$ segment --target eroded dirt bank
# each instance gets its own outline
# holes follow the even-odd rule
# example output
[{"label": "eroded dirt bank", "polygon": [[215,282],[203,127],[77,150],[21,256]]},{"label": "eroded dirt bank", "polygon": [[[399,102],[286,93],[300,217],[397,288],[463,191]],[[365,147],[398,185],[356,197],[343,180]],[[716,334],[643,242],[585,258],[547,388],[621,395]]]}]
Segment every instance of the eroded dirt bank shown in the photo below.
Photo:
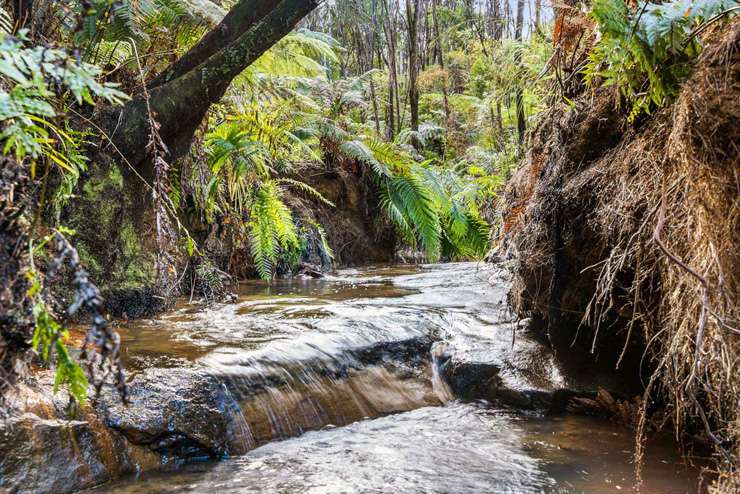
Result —
[{"label": "eroded dirt bank", "polygon": [[740,130],[740,20],[734,20],[705,37],[705,48],[675,103],[629,126],[615,89],[578,90],[571,105],[563,101],[550,107],[533,133],[527,158],[510,183],[505,200],[503,244],[500,252],[512,261],[514,276],[511,300],[518,314],[542,320],[542,330],[559,352],[582,355],[642,379],[647,388],[643,411],[664,408],[679,434],[698,434],[714,446],[721,476],[716,492],[736,492],[740,478],[740,431],[738,417],[740,335],[737,330],[740,294],[740,185],[738,178]]}]

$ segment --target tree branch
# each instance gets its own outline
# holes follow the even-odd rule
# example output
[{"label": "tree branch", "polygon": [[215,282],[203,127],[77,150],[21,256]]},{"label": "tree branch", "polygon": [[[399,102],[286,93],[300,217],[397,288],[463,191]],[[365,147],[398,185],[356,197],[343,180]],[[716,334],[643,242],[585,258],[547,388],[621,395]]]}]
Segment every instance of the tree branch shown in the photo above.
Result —
[{"label": "tree branch", "polygon": [[234,41],[241,35],[252,28],[254,24],[263,18],[276,8],[281,0],[242,0],[232,8],[218,25],[207,33],[197,44],[150,82],[149,87],[153,88],[178,78],[207,60],[211,56]]}]

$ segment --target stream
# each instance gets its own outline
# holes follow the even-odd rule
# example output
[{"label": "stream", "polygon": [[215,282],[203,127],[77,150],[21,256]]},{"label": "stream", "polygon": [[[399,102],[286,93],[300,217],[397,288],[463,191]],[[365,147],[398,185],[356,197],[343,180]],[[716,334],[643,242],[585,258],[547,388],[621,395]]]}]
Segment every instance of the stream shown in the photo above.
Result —
[{"label": "stream", "polygon": [[[154,320],[131,321],[120,328],[128,372],[142,385],[138,395],[134,385],[133,402],[152,411],[144,417],[163,416],[162,404],[151,398],[172,389],[181,418],[169,419],[166,430],[196,430],[163,439],[159,451],[174,458],[164,472],[147,472],[90,490],[97,493],[274,492],[601,493],[633,492],[635,466],[631,462],[634,440],[629,429],[590,417],[545,414],[536,403],[549,402],[557,389],[619,389],[608,377],[561,367],[544,343],[519,326],[506,308],[507,278],[491,264],[455,263],[423,266],[387,266],[340,271],[323,279],[278,280],[270,286],[254,280],[240,285],[237,303],[195,309],[184,302],[173,311]],[[698,470],[687,466],[678,457],[669,439],[651,439],[646,456],[642,493],[697,493]],[[210,420],[187,416],[194,400],[179,390],[182,381],[207,374],[222,403],[220,414],[230,415],[220,461],[203,452]],[[495,382],[498,395],[459,400],[459,387]],[[122,431],[128,427],[123,411],[114,421]],[[199,380],[188,389],[201,389]]]}]

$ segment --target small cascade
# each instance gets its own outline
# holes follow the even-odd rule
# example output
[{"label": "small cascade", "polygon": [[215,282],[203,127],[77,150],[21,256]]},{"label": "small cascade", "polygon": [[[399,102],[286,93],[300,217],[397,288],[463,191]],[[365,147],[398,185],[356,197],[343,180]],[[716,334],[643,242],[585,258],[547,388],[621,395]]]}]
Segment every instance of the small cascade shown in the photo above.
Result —
[{"label": "small cascade", "polygon": [[221,378],[234,396],[240,411],[236,419],[243,422],[239,428],[247,440],[242,444],[249,449],[273,441],[295,437],[309,430],[315,430],[330,426],[342,426],[359,420],[412,410],[422,407],[441,404],[432,386],[427,367],[415,371],[390,365],[372,365],[343,368],[321,367],[315,363],[306,366],[297,362],[284,366],[259,366],[260,372],[240,375],[233,373]]},{"label": "small cascade", "polygon": [[233,451],[228,452],[231,454],[243,454],[255,448],[257,444],[251,429],[245,417],[240,405],[229,391],[225,383],[222,383],[224,394],[228,398],[225,408],[231,419],[230,422],[231,426],[230,431],[230,444],[234,444]]},{"label": "small cascade", "polygon": [[448,359],[446,353],[448,346],[447,342],[442,341],[433,343],[430,353],[432,378],[431,382],[435,394],[443,404],[454,400],[454,394],[442,375],[443,366],[447,363]]}]

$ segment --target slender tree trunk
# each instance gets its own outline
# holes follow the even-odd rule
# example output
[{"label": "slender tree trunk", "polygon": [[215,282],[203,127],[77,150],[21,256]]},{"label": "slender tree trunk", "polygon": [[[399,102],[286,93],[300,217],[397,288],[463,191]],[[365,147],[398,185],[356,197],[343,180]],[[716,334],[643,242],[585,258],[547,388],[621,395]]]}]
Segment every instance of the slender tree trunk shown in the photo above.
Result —
[{"label": "slender tree trunk", "polygon": [[446,74],[444,71],[444,60],[438,21],[437,16],[437,7],[439,0],[433,0],[432,5],[432,18],[435,40],[436,53],[439,65],[445,75],[442,83],[443,103],[446,120],[445,121],[445,126],[448,125],[450,118],[450,112],[448,96]]},{"label": "slender tree trunk", "polygon": [[[377,0],[371,0],[371,13],[372,23],[370,32],[369,55],[369,70],[373,70],[374,66],[376,29],[377,23]],[[377,98],[374,82],[372,76],[371,77],[369,83],[376,129],[377,134],[380,135],[381,132],[379,116],[379,112]]]},{"label": "slender tree trunk", "polygon": [[494,40],[500,40],[502,37],[502,25],[501,12],[499,0],[491,0],[492,4],[493,28],[492,32],[492,36]]},{"label": "slender tree trunk", "polygon": [[418,80],[419,65],[418,54],[418,25],[420,5],[418,0],[406,0],[406,8],[408,35],[409,72],[408,83],[408,96],[410,108],[411,126],[412,130],[418,131],[419,125],[419,103]]},{"label": "slender tree trunk", "polygon": [[[386,20],[384,27],[388,48],[388,58],[387,63],[389,70],[389,98],[391,101],[390,107],[389,136],[390,140],[395,136],[396,130],[400,130],[401,126],[400,115],[400,102],[397,63],[397,31],[395,23],[396,13],[390,11],[388,4],[388,0],[383,0],[383,4]],[[395,105],[395,116],[393,109]]]},{"label": "slender tree trunk", "polygon": [[509,38],[510,32],[511,13],[511,9],[509,0],[502,0],[504,7],[503,18],[501,24],[501,38]]},{"label": "slender tree trunk", "polygon": [[469,21],[473,26],[475,32],[479,39],[483,54],[487,59],[489,55],[486,47],[485,38],[483,33],[481,27],[475,18],[475,13],[472,0],[465,0],[465,11],[467,15]]},{"label": "slender tree trunk", "polygon": [[542,0],[536,0],[534,1],[535,13],[535,18],[534,23],[536,31],[540,31],[541,25],[541,16]]},{"label": "slender tree trunk", "polygon": [[[526,122],[523,101],[523,88],[518,87],[515,94],[515,100],[517,120],[517,126],[519,142],[523,142],[526,129]],[[517,0],[517,8],[515,32],[515,37],[518,41],[522,40],[524,0]],[[520,63],[520,55],[517,55],[517,63]]]}]

